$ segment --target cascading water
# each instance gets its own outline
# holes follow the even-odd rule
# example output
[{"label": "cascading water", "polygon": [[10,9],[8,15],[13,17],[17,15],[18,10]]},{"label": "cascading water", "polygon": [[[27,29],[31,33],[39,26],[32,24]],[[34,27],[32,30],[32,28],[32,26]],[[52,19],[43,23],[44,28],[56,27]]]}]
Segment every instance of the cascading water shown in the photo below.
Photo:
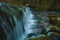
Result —
[{"label": "cascading water", "polygon": [[17,33],[16,36],[17,39],[15,40],[19,40],[23,32],[21,23],[18,19],[17,21],[15,17],[14,18],[16,23],[16,27],[14,29],[15,33]]},{"label": "cascading water", "polygon": [[[3,28],[4,31],[6,35],[6,40],[27,40],[27,38],[30,33],[34,33],[34,30],[31,28],[36,27],[34,25],[36,25],[37,22],[37,20],[35,19],[35,16],[32,11],[29,7],[25,7],[25,10],[22,9],[23,10],[23,26],[22,26],[21,20],[19,20],[18,15],[19,15],[19,12],[17,12],[18,11],[11,6],[11,4],[7,4],[7,3],[6,4],[5,3],[2,3],[0,5],[1,8],[0,9],[2,9],[3,10],[3,12],[7,12],[2,14],[2,15],[4,15],[4,17],[7,15],[7,17],[6,18],[0,18],[3,19],[4,21],[3,21],[4,23],[1,23],[1,24],[3,26],[2,28]],[[23,26],[24,26],[25,32],[23,33]],[[13,26],[14,23],[16,24]],[[3,25],[5,25],[5,27]],[[17,9],[20,10],[20,9]],[[6,14],[6,15],[3,14]],[[7,19],[8,19],[8,22]],[[21,16],[21,15],[19,17]],[[8,17],[10,17],[8,18]],[[11,28],[11,27],[13,27]],[[16,8],[16,7],[15,7]],[[13,30],[12,30],[13,29]]]},{"label": "cascading water", "polygon": [[[18,19],[16,14],[18,14],[18,12],[14,10],[17,10],[15,9],[11,6],[11,5],[7,3],[2,3],[1,1],[0,6],[0,28],[2,28],[4,32],[6,38],[4,39],[3,36],[1,40],[15,40],[19,40],[23,33],[23,28],[21,22],[22,21]],[[19,17],[20,17],[20,16],[19,15]]]},{"label": "cascading water", "polygon": [[26,39],[28,35],[28,34],[33,33],[32,27],[35,27],[32,25],[35,25],[37,21],[38,20],[34,20],[34,16],[33,13],[29,7],[26,7],[24,11],[23,12],[24,14],[23,19],[25,31],[20,40],[28,40]]},{"label": "cascading water", "polygon": [[[44,28],[42,26],[40,26],[40,24],[36,23],[40,21],[42,21],[39,19],[37,20],[35,19],[35,15],[34,15],[35,13],[33,14],[34,11],[32,12],[32,10],[29,7],[25,7],[25,10],[24,9],[22,9],[22,7],[20,7],[20,6],[18,7],[18,6],[13,6],[14,5],[8,4],[8,3],[2,3],[2,2],[0,2],[0,35],[3,34],[3,36],[0,36],[1,38],[0,40],[29,40],[27,39],[29,34],[34,33],[37,34],[37,37],[38,35],[41,36],[41,35],[39,35],[39,32],[41,33],[41,29]],[[38,27],[39,26],[40,27],[40,30],[37,31],[37,32],[33,29],[31,29],[37,26]],[[23,10],[23,20],[22,19],[20,14],[20,11]],[[42,20],[44,21],[42,24],[47,21],[45,21],[46,20],[46,18],[42,17],[43,18]],[[42,11],[42,12],[40,12],[43,16],[45,15],[44,13],[46,13]],[[24,26],[25,31],[23,31],[23,26]],[[22,26],[22,22],[21,21],[23,21],[23,26]],[[46,28],[46,30],[49,30],[50,28],[48,29]],[[48,33],[48,36],[49,36],[49,34],[52,32]],[[44,27],[46,23],[44,24]],[[50,13],[49,11],[48,13]],[[39,15],[40,16],[39,14],[37,16]],[[38,31],[40,31],[38,32]],[[20,9],[21,9],[21,10]],[[46,12],[47,13],[47,12]],[[37,13],[36,13],[37,14]],[[44,15],[43,15],[44,14]],[[59,15],[59,14],[58,14]],[[38,18],[38,17],[37,18]],[[40,17],[39,17],[40,18]],[[47,25],[48,25],[48,24]],[[37,30],[37,29],[36,29]],[[34,32],[35,31],[35,32]],[[33,35],[33,34],[32,35]]]}]

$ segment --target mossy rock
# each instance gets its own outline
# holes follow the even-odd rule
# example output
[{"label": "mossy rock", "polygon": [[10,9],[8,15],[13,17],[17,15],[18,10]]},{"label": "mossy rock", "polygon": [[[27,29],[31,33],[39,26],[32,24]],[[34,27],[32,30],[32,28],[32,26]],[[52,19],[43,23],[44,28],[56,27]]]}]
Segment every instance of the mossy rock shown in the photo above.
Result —
[{"label": "mossy rock", "polygon": [[46,35],[41,34],[39,38],[37,39],[40,40],[50,40],[48,36]]},{"label": "mossy rock", "polygon": [[38,36],[40,37],[34,38],[29,38],[29,40],[49,40],[51,39],[47,36],[42,34],[40,35]]},{"label": "mossy rock", "polygon": [[58,20],[57,25],[60,29],[60,21],[59,22]]},{"label": "mossy rock", "polygon": [[46,32],[58,32],[59,33],[60,32],[60,28],[55,26],[49,26],[46,28]]},{"label": "mossy rock", "polygon": [[60,34],[55,32],[50,32],[46,35],[52,40],[55,40],[55,38],[60,39],[57,37],[60,37]]},{"label": "mossy rock", "polygon": [[60,35],[59,33],[55,32],[50,32],[46,35],[49,36],[55,36]]},{"label": "mossy rock", "polygon": [[37,38],[30,38],[27,40],[37,40]]}]

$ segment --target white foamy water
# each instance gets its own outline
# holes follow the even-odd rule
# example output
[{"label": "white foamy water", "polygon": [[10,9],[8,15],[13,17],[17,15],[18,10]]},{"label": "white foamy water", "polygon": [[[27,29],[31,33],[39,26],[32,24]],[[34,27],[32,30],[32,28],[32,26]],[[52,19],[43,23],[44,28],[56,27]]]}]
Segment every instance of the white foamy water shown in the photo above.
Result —
[{"label": "white foamy water", "polygon": [[34,17],[33,12],[29,9],[31,8],[27,7],[26,8],[24,12],[23,21],[24,22],[25,34],[23,34],[21,39],[19,40],[28,40],[26,39],[28,35],[28,34],[33,33],[33,30],[31,28],[34,26],[31,26],[37,24],[34,22],[38,21],[33,19]]}]

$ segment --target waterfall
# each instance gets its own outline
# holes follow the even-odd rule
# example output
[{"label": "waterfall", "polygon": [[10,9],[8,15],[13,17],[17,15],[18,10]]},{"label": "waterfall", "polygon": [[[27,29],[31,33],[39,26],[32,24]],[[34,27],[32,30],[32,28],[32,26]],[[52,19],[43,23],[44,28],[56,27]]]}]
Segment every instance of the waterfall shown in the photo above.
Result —
[{"label": "waterfall", "polygon": [[[4,17],[5,18],[0,18],[1,19],[3,20],[0,20],[0,24],[3,29],[5,34],[6,34],[6,40],[17,40],[21,37],[23,32],[23,28],[22,28],[20,20],[18,20],[14,15],[15,25],[14,27],[12,23],[11,26],[9,21],[12,21],[12,19],[8,20],[8,18],[4,16],[7,16],[4,14],[0,15]],[[1,21],[2,21],[2,22],[1,23]],[[12,28],[11,29],[11,27],[12,27]],[[13,29],[13,30],[12,31],[12,29]]]},{"label": "waterfall", "polygon": [[[20,15],[18,19],[17,14],[19,14],[18,10],[17,12],[16,9],[15,9],[10,5],[12,4],[4,3],[1,2],[0,5],[0,29],[2,27],[3,30],[6,38],[4,39],[2,36],[3,40],[19,40],[23,33],[23,29],[22,24],[20,19],[19,19],[21,15]],[[21,11],[21,10],[20,9],[20,11]]]},{"label": "waterfall", "polygon": [[[21,20],[19,19],[21,15],[19,15],[19,12],[21,11],[20,9],[17,9],[17,6],[16,7],[14,6],[14,7],[11,4],[8,4],[8,3],[0,3],[0,6],[1,7],[0,9],[2,11],[0,16],[0,26],[2,27],[6,36],[6,40],[26,40],[27,37],[28,36],[28,34],[33,33],[33,30],[32,27],[36,27],[32,25],[36,25],[37,20],[34,19],[35,18],[35,15],[34,16],[32,10],[29,7],[26,7],[25,10],[22,9],[23,10],[23,26],[22,26]],[[23,26],[24,26],[25,32],[23,32]],[[19,12],[17,10],[20,10]],[[20,7],[19,7],[20,8]],[[15,9],[16,8],[16,9]],[[19,15],[19,16],[18,16]],[[19,18],[18,18],[19,17]],[[4,40],[5,40],[5,39]]]},{"label": "waterfall", "polygon": [[19,40],[23,32],[21,22],[14,17],[16,23],[16,27],[14,28],[15,32],[16,34],[17,32],[16,38],[17,36],[17,40]]},{"label": "waterfall", "polygon": [[38,20],[34,20],[35,15],[34,17],[33,13],[29,7],[26,7],[24,11],[23,10],[24,15],[23,16],[23,20],[25,31],[20,40],[28,40],[26,39],[28,35],[28,34],[33,33],[32,27],[35,27],[32,25],[35,25],[37,21]]}]

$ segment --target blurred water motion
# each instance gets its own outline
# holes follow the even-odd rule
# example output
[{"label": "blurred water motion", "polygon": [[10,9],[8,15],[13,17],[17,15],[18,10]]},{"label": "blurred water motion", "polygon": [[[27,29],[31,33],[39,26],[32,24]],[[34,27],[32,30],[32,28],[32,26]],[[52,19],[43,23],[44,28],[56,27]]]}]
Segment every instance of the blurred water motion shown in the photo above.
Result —
[{"label": "blurred water motion", "polygon": [[[9,3],[2,3],[2,2],[0,2],[0,40],[28,40],[29,39],[29,40],[43,40],[43,39],[50,40],[51,39],[52,40],[52,38],[53,38],[53,40],[55,40],[55,39],[58,40],[60,36],[60,26],[59,26],[60,24],[59,24],[60,22],[58,22],[57,20],[60,20],[60,16],[59,15],[60,15],[60,12],[53,12],[53,11],[49,11],[48,13],[47,11],[41,11],[41,12],[38,12],[38,11],[33,10],[32,8],[26,6],[27,7],[17,6],[17,5],[13,5]],[[54,15],[50,15],[50,14],[54,14]],[[54,36],[52,37],[52,35]],[[53,20],[55,20],[53,21]],[[56,23],[54,24],[54,23]],[[53,19],[52,18],[53,18]],[[57,21],[57,22],[56,22]]]},{"label": "blurred water motion", "polygon": [[[21,13],[21,9],[18,11],[18,7],[17,6],[12,6],[11,4],[8,4],[8,3],[3,3],[3,2],[0,2],[0,28],[2,28],[2,30],[1,31],[5,33],[1,33],[1,35],[4,35],[0,38],[0,40],[19,40],[23,33],[23,27],[22,27],[22,17],[21,17],[22,15],[21,15],[22,13]],[[23,8],[22,9],[23,9]],[[3,30],[3,31],[2,30]]]},{"label": "blurred water motion", "polygon": [[33,15],[33,13],[29,7],[26,7],[24,12],[23,21],[24,22],[25,34],[24,35],[25,35],[25,38],[24,37],[23,35],[21,40],[23,39],[24,40],[25,39],[26,40],[26,39],[25,39],[28,36],[28,34],[33,33],[33,30],[32,27],[35,27],[31,25],[36,25],[37,20],[34,19],[34,17],[35,15]]}]

